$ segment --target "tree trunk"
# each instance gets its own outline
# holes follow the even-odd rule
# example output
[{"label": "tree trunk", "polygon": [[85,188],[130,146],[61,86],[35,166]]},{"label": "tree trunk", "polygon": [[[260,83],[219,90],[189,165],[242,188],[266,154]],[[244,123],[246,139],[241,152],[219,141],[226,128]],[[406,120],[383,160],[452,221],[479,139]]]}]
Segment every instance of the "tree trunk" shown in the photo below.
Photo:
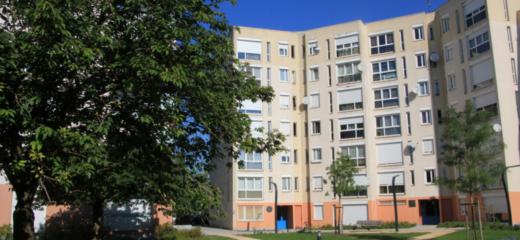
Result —
[{"label": "tree trunk", "polygon": [[472,234],[473,234],[472,239],[477,239],[477,233],[475,223],[475,216],[474,203],[475,205],[474,197],[472,193],[469,193],[470,201],[470,215]]},{"label": "tree trunk", "polygon": [[30,191],[26,191],[20,190],[21,191],[16,191],[17,201],[13,215],[13,235],[14,239],[19,240],[32,240],[36,239],[34,231],[34,214],[32,208],[34,198],[34,194]]},{"label": "tree trunk", "polygon": [[339,225],[339,234],[343,234],[343,221],[342,223],[343,215],[343,210],[341,202],[341,194],[338,194],[339,213],[338,219]]},{"label": "tree trunk", "polygon": [[93,240],[101,240],[103,236],[103,217],[104,205],[104,201],[99,199],[97,199],[92,203],[93,227]]}]

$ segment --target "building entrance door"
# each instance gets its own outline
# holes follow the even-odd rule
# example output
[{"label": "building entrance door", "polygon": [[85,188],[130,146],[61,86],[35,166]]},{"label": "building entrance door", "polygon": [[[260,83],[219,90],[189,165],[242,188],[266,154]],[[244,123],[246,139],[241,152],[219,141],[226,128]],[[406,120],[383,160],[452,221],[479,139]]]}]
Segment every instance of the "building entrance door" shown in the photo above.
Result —
[{"label": "building entrance door", "polygon": [[425,225],[436,225],[440,223],[439,202],[439,200],[435,199],[431,199],[433,200],[419,200],[419,203],[420,215],[422,219],[422,224]]}]

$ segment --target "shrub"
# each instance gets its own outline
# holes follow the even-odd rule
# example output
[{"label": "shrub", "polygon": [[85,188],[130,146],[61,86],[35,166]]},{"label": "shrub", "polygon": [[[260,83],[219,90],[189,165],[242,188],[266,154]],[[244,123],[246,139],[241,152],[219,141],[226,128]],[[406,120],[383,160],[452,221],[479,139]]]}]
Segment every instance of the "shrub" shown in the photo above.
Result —
[{"label": "shrub", "polygon": [[0,226],[0,240],[12,240],[12,230],[10,225],[4,225]]},{"label": "shrub", "polygon": [[[344,229],[354,230],[359,229],[391,229],[395,227],[394,222],[385,222],[378,226],[370,226],[352,225],[346,225],[345,224]],[[417,225],[412,223],[406,222],[399,222],[399,228],[410,228],[415,226]]]},{"label": "shrub", "polygon": [[465,223],[460,221],[449,221],[441,223],[436,227],[443,228],[454,228],[465,227]]},{"label": "shrub", "polygon": [[172,225],[168,224],[164,224],[159,226],[155,229],[155,235],[157,239],[166,240],[180,240],[199,239],[202,237],[202,233],[200,228],[193,228],[189,230],[179,230],[175,229]]}]

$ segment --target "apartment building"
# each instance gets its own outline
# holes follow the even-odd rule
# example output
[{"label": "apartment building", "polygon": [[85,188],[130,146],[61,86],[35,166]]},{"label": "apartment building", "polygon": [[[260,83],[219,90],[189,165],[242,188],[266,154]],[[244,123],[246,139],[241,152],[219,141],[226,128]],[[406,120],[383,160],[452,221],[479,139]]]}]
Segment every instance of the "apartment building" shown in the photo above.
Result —
[{"label": "apartment building", "polygon": [[[509,0],[450,0],[437,10],[367,23],[355,21],[298,32],[242,27],[233,36],[237,58],[248,66],[245,70],[257,78],[260,84],[273,87],[276,97],[272,103],[245,102],[240,110],[250,115],[253,130],[259,127],[269,130],[277,129],[287,136],[285,144],[288,151],[271,156],[264,153],[241,153],[240,158],[217,162],[217,167],[212,176],[214,183],[222,189],[225,216],[212,223],[216,226],[242,230],[251,229],[273,229],[275,224],[273,181],[278,187],[278,219],[286,219],[288,228],[314,227],[332,224],[338,200],[326,170],[340,154],[349,155],[356,163],[359,170],[354,179],[361,190],[350,193],[340,200],[344,211],[342,222],[347,226],[361,220],[394,221],[391,179],[396,176],[397,202],[400,220],[420,224],[433,224],[449,220],[464,219],[464,211],[460,206],[465,197],[433,183],[437,177],[457,174],[439,163],[439,150],[442,143],[442,115],[449,106],[461,110],[466,100],[472,101],[476,108],[498,113],[495,120],[504,131],[496,133],[508,146],[500,160],[508,166],[520,164],[518,137],[518,29],[520,18],[520,2]],[[496,188],[483,194],[486,217],[505,220],[508,216],[502,186],[497,184]],[[514,223],[520,224],[520,170],[510,169],[508,176]]]}]

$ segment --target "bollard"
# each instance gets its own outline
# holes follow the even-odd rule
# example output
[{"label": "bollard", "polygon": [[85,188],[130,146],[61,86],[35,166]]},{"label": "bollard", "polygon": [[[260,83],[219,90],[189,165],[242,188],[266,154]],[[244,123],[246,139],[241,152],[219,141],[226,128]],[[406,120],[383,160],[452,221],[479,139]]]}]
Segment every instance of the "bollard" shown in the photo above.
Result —
[{"label": "bollard", "polygon": [[321,231],[318,231],[317,234],[317,240],[322,240],[322,238]]}]

